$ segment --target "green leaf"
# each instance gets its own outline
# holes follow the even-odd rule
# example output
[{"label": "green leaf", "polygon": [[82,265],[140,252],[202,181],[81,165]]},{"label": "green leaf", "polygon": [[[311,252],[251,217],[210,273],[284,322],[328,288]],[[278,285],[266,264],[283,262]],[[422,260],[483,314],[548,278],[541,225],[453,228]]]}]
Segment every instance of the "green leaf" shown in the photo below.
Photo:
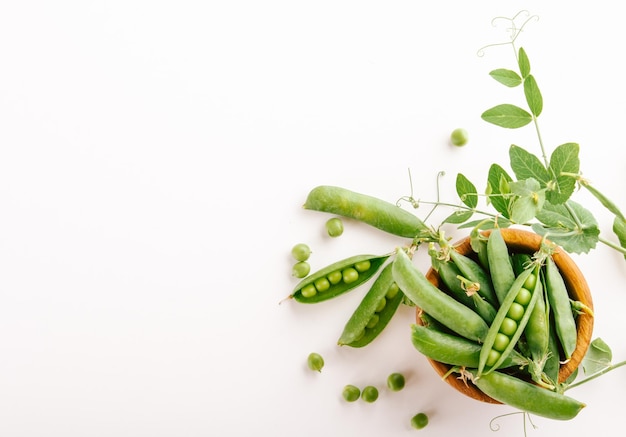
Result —
[{"label": "green leaf", "polygon": [[523,180],[532,178],[539,182],[542,188],[547,186],[548,183],[551,179],[550,175],[538,157],[532,154],[520,147],[515,145],[511,145],[509,151],[510,163],[513,171],[518,180]]},{"label": "green leaf", "polygon": [[525,78],[530,74],[530,63],[527,55],[524,49],[520,48],[518,52],[518,64],[520,71],[522,77]]},{"label": "green leaf", "polygon": [[565,204],[555,205],[546,200],[542,209],[536,216],[540,223],[533,224],[532,229],[540,235],[545,235],[551,240],[562,247],[565,251],[573,253],[587,253],[596,246],[600,232],[597,222],[591,213],[579,204],[569,199]]},{"label": "green leaf", "polygon": [[566,143],[557,147],[553,152],[550,158],[549,169],[556,179],[554,184],[550,185],[547,195],[548,200],[554,204],[559,204],[563,203],[569,199],[573,193],[576,187],[576,178],[563,174],[565,173],[578,174],[580,165],[579,156],[579,145],[575,143]]},{"label": "green leaf", "polygon": [[459,173],[456,179],[456,190],[459,197],[463,203],[467,206],[471,208],[476,208],[478,201],[478,197],[476,188],[472,182],[467,179],[463,174]]},{"label": "green leaf", "polygon": [[511,206],[511,218],[514,222],[522,224],[526,223],[532,220],[541,210],[545,201],[545,189],[541,188],[539,183],[534,179],[530,178],[525,180],[511,183],[511,192],[517,196]]},{"label": "green leaf", "polygon": [[534,76],[528,75],[524,80],[524,91],[527,103],[530,109],[532,114],[537,117],[541,114],[543,106],[543,101],[542,96]]},{"label": "green leaf", "polygon": [[442,221],[445,223],[458,224],[463,223],[470,219],[475,212],[471,210],[463,210],[459,209],[454,212]]},{"label": "green leaf", "polygon": [[[619,241],[622,248],[626,249],[626,220],[617,216],[616,216],[613,223],[613,231],[617,236]],[[624,257],[626,258],[626,254]]]},{"label": "green leaf", "polygon": [[507,184],[513,180],[504,169],[497,164],[493,163],[489,169],[486,193],[488,193],[490,202],[496,210],[506,218],[510,219],[510,211],[509,207],[511,202],[510,191]]},{"label": "green leaf", "polygon": [[509,69],[495,69],[489,73],[492,78],[508,87],[514,87],[518,86],[522,83],[522,79],[517,72]]},{"label": "green leaf", "polygon": [[532,121],[532,116],[525,110],[517,106],[510,104],[500,104],[483,112],[481,116],[483,120],[501,127],[513,129],[522,127],[528,124]]},{"label": "green leaf", "polygon": [[612,357],[612,352],[610,347],[600,338],[596,338],[591,342],[587,351],[582,361],[582,365],[585,375],[592,375],[605,369],[611,365]]}]

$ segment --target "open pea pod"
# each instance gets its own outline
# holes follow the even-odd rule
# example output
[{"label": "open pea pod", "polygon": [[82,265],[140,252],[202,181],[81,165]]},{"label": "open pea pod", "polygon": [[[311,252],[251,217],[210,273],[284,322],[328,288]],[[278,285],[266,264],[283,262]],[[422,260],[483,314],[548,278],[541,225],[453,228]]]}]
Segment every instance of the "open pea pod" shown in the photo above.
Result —
[{"label": "open pea pod", "polygon": [[385,328],[403,301],[404,295],[393,279],[391,263],[388,263],[383,269],[346,324],[338,341],[338,345],[345,345],[353,347],[364,347],[373,341]]},{"label": "open pea pod", "polygon": [[380,256],[376,255],[357,255],[336,262],[311,274],[298,283],[293,290],[289,297],[301,303],[318,303],[336,297],[349,291],[357,287],[373,277],[383,264],[389,258],[390,254]]}]

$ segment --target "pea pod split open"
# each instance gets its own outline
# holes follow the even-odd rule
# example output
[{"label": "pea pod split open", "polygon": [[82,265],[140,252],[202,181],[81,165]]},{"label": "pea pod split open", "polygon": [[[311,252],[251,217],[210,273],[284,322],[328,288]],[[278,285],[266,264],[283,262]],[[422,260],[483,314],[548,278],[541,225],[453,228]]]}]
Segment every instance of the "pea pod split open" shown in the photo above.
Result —
[{"label": "pea pod split open", "polygon": [[373,277],[391,254],[379,256],[373,255],[357,255],[336,262],[312,274],[305,278],[296,285],[289,297],[301,303],[318,303],[335,297],[345,293],[357,287]]},{"label": "pea pod split open", "polygon": [[358,220],[384,231],[401,237],[412,238],[422,234],[428,234],[430,230],[421,219],[396,205],[374,197],[349,190],[341,187],[323,185],[314,188],[309,193],[303,207],[307,209],[331,213]]}]

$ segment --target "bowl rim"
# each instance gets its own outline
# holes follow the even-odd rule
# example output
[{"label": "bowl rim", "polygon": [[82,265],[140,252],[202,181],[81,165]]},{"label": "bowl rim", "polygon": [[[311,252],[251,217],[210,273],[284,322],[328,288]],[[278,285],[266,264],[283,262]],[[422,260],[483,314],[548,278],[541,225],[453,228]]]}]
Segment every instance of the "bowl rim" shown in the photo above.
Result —
[{"label": "bowl rim", "polygon": [[[552,256],[564,279],[570,297],[582,302],[593,311],[593,299],[587,282],[582,272],[572,258],[562,248],[557,245],[554,250]],[[593,331],[594,317],[587,314],[581,314],[576,318],[577,332],[577,341],[576,348],[570,360],[561,364],[559,371],[559,382],[565,381],[579,366],[590,345]],[[539,249],[543,240],[542,236],[534,232],[516,228],[501,228],[500,230],[503,238],[510,250],[519,252],[532,253]],[[446,377],[445,381],[456,390],[467,396],[486,403],[500,404],[502,403],[485,394],[469,381],[453,377]],[[452,244],[456,251],[465,255],[474,254],[471,244],[471,236],[467,236]],[[451,366],[426,357],[433,369],[442,377],[450,372]],[[437,271],[431,266],[425,276],[432,284],[441,289],[442,285]],[[416,307],[416,320],[418,324],[423,324],[420,317],[421,309]],[[487,238],[492,230],[485,230],[480,233]]]}]

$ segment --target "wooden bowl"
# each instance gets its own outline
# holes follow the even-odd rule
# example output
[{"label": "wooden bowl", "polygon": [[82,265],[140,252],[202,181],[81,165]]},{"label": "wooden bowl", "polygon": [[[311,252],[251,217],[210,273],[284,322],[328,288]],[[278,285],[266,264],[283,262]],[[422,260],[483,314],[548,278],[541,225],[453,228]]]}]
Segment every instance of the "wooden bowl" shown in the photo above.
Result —
[{"label": "wooden bowl", "polygon": [[[567,253],[558,247],[553,254],[553,258],[561,273],[571,298],[581,302],[593,310],[593,302],[587,282],[578,267]],[[577,343],[576,348],[570,360],[561,366],[559,372],[559,381],[563,382],[578,368],[590,344],[592,335],[594,319],[592,315],[582,314],[577,317]],[[542,237],[535,233],[519,229],[507,228],[501,230],[502,236],[511,252],[532,254],[540,248]],[[445,379],[447,383],[460,392],[477,400],[489,403],[501,403],[485,394],[469,381],[466,382],[451,375]],[[470,237],[466,237],[453,245],[460,254],[473,256],[473,251],[470,244]],[[436,271],[431,267],[426,275],[429,281],[442,290],[446,291]],[[450,370],[451,366],[429,359],[430,364],[441,377]],[[422,324],[419,314],[421,310],[417,308],[417,323]],[[482,234],[487,236],[490,231],[486,231]]]}]

